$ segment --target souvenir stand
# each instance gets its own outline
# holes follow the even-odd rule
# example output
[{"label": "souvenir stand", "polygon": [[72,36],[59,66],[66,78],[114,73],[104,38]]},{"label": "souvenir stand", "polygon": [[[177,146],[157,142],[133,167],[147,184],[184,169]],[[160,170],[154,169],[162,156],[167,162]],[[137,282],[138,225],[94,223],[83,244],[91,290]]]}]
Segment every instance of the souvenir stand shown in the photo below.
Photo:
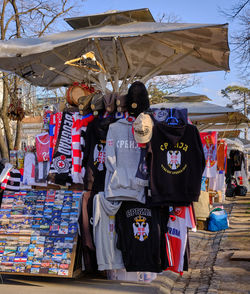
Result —
[{"label": "souvenir stand", "polygon": [[[167,225],[146,249],[141,245],[152,241],[149,232],[159,215],[157,210],[143,206],[144,186],[148,185],[147,179],[143,178],[145,145],[139,147],[140,137],[136,142],[132,132],[136,132],[135,118],[146,114],[146,122],[152,126],[150,116],[157,120],[160,126],[176,126],[176,121],[183,122],[199,143],[200,138],[195,127],[187,124],[187,110],[165,109],[165,112],[148,110],[149,104],[144,84],[154,76],[222,70],[229,70],[228,63],[229,50],[227,40],[227,25],[193,24],[171,24],[155,22],[148,8],[128,11],[118,11],[90,16],[65,19],[74,30],[43,37],[36,40],[18,39],[0,43],[0,59],[1,69],[13,72],[36,86],[49,87],[68,87],[65,107],[63,112],[56,112],[48,107],[44,113],[44,129],[48,130],[37,136],[35,152],[28,152],[24,155],[20,152],[10,154],[12,163],[17,162],[17,168],[6,162],[2,167],[1,179],[2,187],[5,191],[0,212],[1,229],[0,234],[0,273],[5,273],[65,277],[73,277],[78,269],[78,259],[82,258],[77,252],[78,227],[77,222],[80,212],[80,234],[83,256],[82,270],[92,271],[97,269],[91,261],[97,258],[99,270],[110,270],[108,277],[149,281],[153,279],[153,274],[167,268],[182,274],[184,253],[179,263],[167,260],[167,252],[161,252],[162,265],[150,266],[143,260],[142,266],[128,265],[131,261],[123,251],[123,262],[114,242],[116,237],[115,228],[120,239],[120,249],[124,251],[124,245],[129,239],[121,241],[125,226],[121,225],[124,219],[123,212],[127,209],[127,217],[133,222],[133,242],[137,242],[134,251],[138,256],[146,250],[152,251],[157,239],[166,242],[166,238],[173,239],[175,214],[178,220],[181,211],[174,209],[161,214],[165,221],[169,213],[173,215],[169,220],[169,234],[164,235]],[[131,193],[117,206],[111,202],[114,192],[105,177],[106,167],[111,178],[115,168],[112,148],[124,149],[120,156],[126,155],[118,181],[126,174],[133,177],[127,183],[133,183],[130,189],[122,190]],[[168,155],[168,165],[158,169],[169,180],[172,176],[185,172],[187,165],[183,165],[182,158],[190,148],[182,142],[172,143],[174,150],[169,150],[166,142],[157,146]],[[99,262],[112,248],[117,253],[115,265],[104,265]],[[184,228],[187,235],[187,227],[194,227],[190,204],[184,201],[185,206],[183,213],[190,218],[190,224]],[[100,245],[104,235],[101,225],[105,227],[105,219],[108,223],[109,246]],[[139,87],[143,94],[138,100],[133,100],[132,86]],[[141,190],[134,195],[133,189],[138,183],[133,182],[137,168]],[[101,205],[112,205],[112,214],[107,216],[101,209]],[[136,159],[128,171],[124,172],[132,153]],[[128,139],[113,141],[121,135],[122,131],[129,135]],[[132,194],[139,202],[138,207],[134,208],[136,201],[127,201]],[[201,173],[201,157],[194,169]],[[102,131],[98,139],[92,136],[98,129]],[[23,160],[23,174],[17,169]],[[128,278],[129,271],[135,272],[135,276]],[[202,158],[202,152],[197,142],[197,150]],[[124,260],[128,272],[122,269]],[[142,160],[142,165],[138,166],[137,160]],[[151,191],[157,193],[158,185]],[[150,180],[157,182],[157,177]],[[160,160],[153,163],[157,166]],[[89,229],[93,224],[93,232]],[[105,249],[105,254],[99,251]]]}]

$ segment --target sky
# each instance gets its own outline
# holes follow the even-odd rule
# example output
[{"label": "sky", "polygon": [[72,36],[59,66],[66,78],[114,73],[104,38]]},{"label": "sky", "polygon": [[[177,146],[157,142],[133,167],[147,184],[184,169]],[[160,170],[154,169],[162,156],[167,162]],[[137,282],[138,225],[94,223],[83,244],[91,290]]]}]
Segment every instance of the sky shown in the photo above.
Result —
[{"label": "sky", "polygon": [[[223,24],[228,22],[228,21],[219,10],[219,7],[229,9],[238,1],[230,0],[154,0],[128,0],[124,1],[112,0],[86,0],[82,2],[82,9],[78,16],[88,15],[105,12],[109,10],[129,10],[143,8],[149,8],[152,14],[155,19],[159,18],[163,13],[176,15],[184,23],[190,23]],[[225,106],[229,101],[221,96],[220,91],[230,85],[235,84],[240,85],[240,81],[237,75],[237,71],[233,62],[233,55],[231,52],[230,57],[230,72],[219,71],[199,74],[197,75],[202,78],[200,84],[186,90],[187,91],[207,95],[210,99],[217,104]],[[229,34],[238,28],[235,23],[229,23]]]}]

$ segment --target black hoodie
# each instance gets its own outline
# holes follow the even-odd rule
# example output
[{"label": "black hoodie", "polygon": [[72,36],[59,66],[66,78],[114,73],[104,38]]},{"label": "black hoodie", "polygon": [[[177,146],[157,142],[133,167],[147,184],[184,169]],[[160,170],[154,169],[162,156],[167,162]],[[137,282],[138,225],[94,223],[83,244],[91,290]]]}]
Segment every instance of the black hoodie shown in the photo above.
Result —
[{"label": "black hoodie", "polygon": [[152,138],[150,144],[149,152],[150,180],[151,196],[148,197],[148,202],[154,205],[187,205],[194,201],[198,201],[199,196],[200,194],[202,174],[205,167],[205,158],[199,133],[197,129],[194,125],[171,126],[164,122],[159,122],[154,125]]},{"label": "black hoodie", "polygon": [[115,121],[113,117],[109,117],[104,119],[97,118],[92,121],[88,126],[86,132],[85,143],[85,147],[83,151],[83,165],[86,170],[84,178],[84,189],[96,192],[104,191],[104,186],[106,170],[105,164],[106,148],[106,138],[108,130],[110,123]]}]

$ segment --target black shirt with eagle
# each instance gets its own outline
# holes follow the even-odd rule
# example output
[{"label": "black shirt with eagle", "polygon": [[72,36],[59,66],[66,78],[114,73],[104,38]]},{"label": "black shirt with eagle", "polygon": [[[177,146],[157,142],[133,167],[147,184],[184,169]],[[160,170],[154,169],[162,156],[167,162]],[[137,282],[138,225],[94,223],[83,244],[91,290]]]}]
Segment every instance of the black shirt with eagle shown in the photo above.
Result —
[{"label": "black shirt with eagle", "polygon": [[147,201],[153,205],[188,205],[194,201],[198,201],[200,193],[202,176],[205,166],[205,160],[204,153],[198,129],[193,125],[188,124],[175,126],[169,125],[165,122],[156,122],[153,128],[153,133],[149,148],[148,157],[148,164],[150,172],[150,189],[151,195],[149,194]]}]

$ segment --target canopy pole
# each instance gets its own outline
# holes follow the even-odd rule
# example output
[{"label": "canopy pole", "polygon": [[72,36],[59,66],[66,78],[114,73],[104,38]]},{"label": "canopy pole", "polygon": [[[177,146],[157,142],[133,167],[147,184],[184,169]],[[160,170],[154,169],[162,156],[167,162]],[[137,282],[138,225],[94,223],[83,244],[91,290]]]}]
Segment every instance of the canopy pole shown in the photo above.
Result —
[{"label": "canopy pole", "polygon": [[121,94],[123,90],[123,86],[124,88],[126,84],[127,86],[126,80],[127,82],[127,77],[131,67],[130,68],[130,64],[124,48],[122,41],[120,37],[118,37],[119,42],[121,47],[127,63],[127,70],[124,77],[121,85],[119,89],[119,93]]},{"label": "canopy pole", "polygon": [[118,92],[119,88],[119,73],[118,75],[119,71],[117,55],[117,45],[116,40],[114,37],[112,40],[113,53],[115,62],[114,80],[114,89],[113,87],[114,92]]},{"label": "canopy pole", "polygon": [[113,90],[115,87],[109,71],[106,65],[102,52],[99,42],[100,41],[96,38],[94,38],[94,42],[96,46],[97,49],[102,61],[102,64],[108,76],[108,79],[109,77]]},{"label": "canopy pole", "polygon": [[155,69],[154,69],[141,79],[141,81],[145,83],[151,78],[161,72],[162,68],[162,66],[168,63],[170,65],[183,59],[187,56],[191,54],[193,52],[194,48],[192,48],[192,49],[188,51],[184,54],[175,59],[173,58],[179,55],[181,54],[177,52],[176,52],[170,57],[166,58],[162,63],[155,67]]}]

